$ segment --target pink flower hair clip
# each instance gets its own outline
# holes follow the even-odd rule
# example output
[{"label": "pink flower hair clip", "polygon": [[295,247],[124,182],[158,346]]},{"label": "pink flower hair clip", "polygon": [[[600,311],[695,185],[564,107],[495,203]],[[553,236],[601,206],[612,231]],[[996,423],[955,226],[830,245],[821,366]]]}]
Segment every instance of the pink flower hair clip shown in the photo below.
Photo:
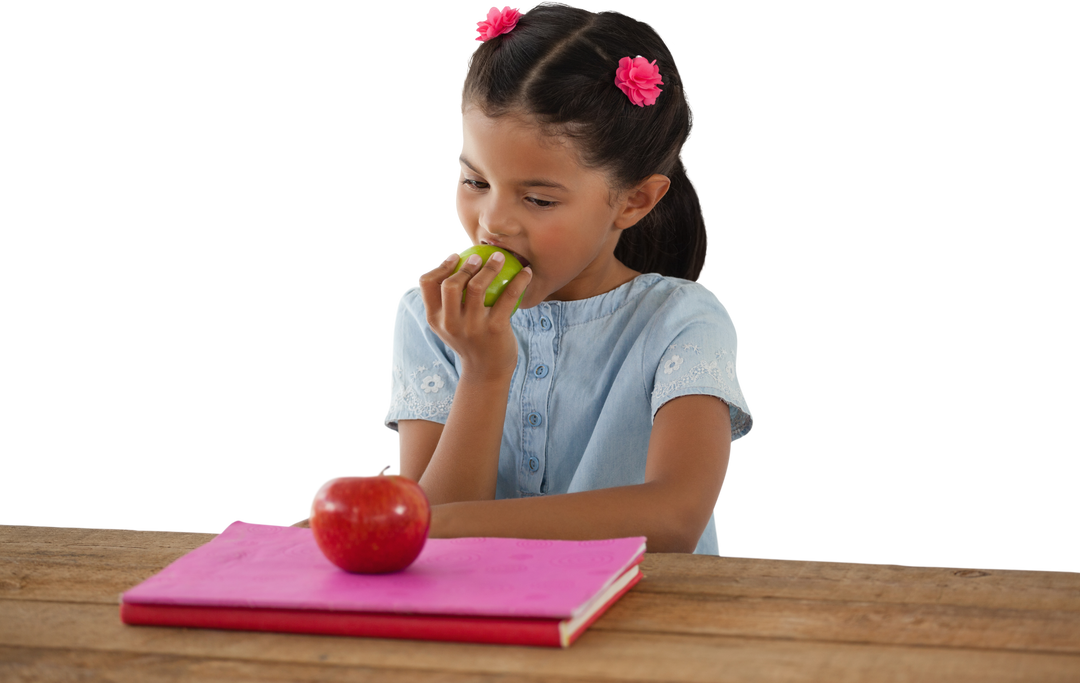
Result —
[{"label": "pink flower hair clip", "polygon": [[479,35],[476,40],[485,42],[495,37],[509,32],[514,29],[521,15],[517,9],[512,9],[507,6],[500,10],[493,6],[488,13],[485,21],[477,22]]},{"label": "pink flower hair clip", "polygon": [[654,104],[662,90],[656,86],[664,84],[662,80],[655,59],[651,63],[640,55],[634,58],[624,57],[620,59],[615,78],[615,83],[628,97],[632,103],[640,107]]}]

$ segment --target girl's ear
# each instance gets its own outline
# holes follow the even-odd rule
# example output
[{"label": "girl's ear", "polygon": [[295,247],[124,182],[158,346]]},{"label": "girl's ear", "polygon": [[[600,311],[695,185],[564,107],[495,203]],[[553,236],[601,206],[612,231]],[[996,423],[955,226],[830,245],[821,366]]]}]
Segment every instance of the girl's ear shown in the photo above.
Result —
[{"label": "girl's ear", "polygon": [[670,179],[666,176],[658,174],[653,174],[636,186],[626,191],[614,224],[617,229],[626,229],[636,224],[646,216],[667,192],[670,186]]}]

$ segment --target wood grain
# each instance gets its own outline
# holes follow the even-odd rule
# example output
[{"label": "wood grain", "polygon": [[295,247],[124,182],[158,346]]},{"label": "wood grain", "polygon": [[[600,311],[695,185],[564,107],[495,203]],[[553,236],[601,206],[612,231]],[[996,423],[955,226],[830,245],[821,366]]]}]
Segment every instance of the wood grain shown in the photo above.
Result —
[{"label": "wood grain", "polygon": [[670,680],[685,681],[1080,681],[1080,578],[1079,574],[908,567],[648,554],[642,564],[645,577],[568,650],[187,629],[124,626],[118,617],[117,596],[215,535],[0,526],[0,680],[219,681],[290,680],[313,681],[608,681]]}]

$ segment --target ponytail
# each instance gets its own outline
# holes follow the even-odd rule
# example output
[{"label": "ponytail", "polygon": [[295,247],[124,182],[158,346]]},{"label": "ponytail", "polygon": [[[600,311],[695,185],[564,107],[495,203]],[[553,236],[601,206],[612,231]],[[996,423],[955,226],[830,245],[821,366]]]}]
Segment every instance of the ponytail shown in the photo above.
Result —
[{"label": "ponytail", "polygon": [[698,197],[680,158],[668,175],[671,184],[666,194],[643,219],[623,232],[613,253],[625,266],[643,273],[656,272],[666,276],[696,281],[704,264],[707,243],[705,225]]}]

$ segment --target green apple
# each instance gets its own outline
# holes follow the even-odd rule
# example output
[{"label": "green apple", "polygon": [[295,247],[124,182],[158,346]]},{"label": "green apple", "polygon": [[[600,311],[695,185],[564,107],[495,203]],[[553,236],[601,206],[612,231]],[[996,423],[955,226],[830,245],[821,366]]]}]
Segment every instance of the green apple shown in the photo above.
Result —
[{"label": "green apple", "polygon": [[[519,260],[511,253],[501,248],[489,245],[479,245],[471,247],[460,253],[460,260],[454,272],[458,272],[469,256],[473,254],[479,255],[482,260],[481,267],[485,264],[490,256],[496,252],[502,253],[505,258],[504,265],[487,289],[485,294],[484,303],[485,307],[491,307],[502,293],[511,279],[521,271],[523,267]],[[514,308],[515,313],[520,303],[520,297]]]}]

